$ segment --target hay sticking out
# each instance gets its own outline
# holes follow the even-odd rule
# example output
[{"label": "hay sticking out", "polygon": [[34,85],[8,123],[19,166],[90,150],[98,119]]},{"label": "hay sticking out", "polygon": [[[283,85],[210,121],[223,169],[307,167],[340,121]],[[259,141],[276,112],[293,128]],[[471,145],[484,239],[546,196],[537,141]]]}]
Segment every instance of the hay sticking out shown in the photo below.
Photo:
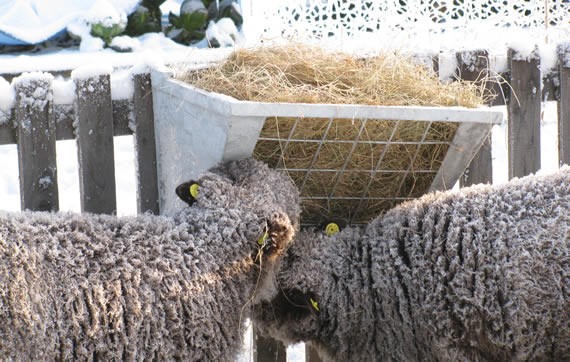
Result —
[{"label": "hay sticking out", "polygon": [[240,100],[271,102],[328,103],[382,105],[464,106],[473,107],[484,103],[477,86],[465,82],[441,83],[433,72],[422,65],[412,61],[409,57],[397,54],[384,54],[368,58],[357,58],[347,54],[328,52],[319,48],[299,45],[291,46],[236,50],[224,63],[202,70],[182,73],[178,78],[205,90],[229,95]]},{"label": "hay sticking out", "polygon": [[[253,154],[276,168],[285,169],[300,189],[303,202],[302,223],[317,224],[333,219],[344,219],[352,223],[366,222],[403,200],[419,196],[428,190],[444,158],[458,125],[450,122],[393,121],[352,119],[282,118],[273,117],[266,120]],[[210,68],[183,72],[178,78],[205,90],[225,94],[240,100],[271,102],[385,105],[459,106],[474,107],[484,103],[479,86],[465,82],[441,83],[431,70],[407,57],[396,54],[385,54],[367,58],[356,58],[346,54],[328,52],[319,48],[295,45],[289,46],[236,51],[225,61]]]}]

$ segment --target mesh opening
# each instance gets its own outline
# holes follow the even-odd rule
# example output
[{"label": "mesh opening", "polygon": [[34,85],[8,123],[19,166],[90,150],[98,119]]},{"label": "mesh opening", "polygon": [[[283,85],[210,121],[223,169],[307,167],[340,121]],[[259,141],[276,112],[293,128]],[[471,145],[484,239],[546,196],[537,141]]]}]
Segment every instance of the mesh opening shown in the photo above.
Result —
[{"label": "mesh opening", "polygon": [[300,190],[302,202],[302,223],[306,225],[318,225],[330,220],[342,219],[351,224],[365,223],[402,201],[417,197],[428,191],[443,160],[459,124],[450,122],[394,121],[359,119],[286,118],[275,117],[266,119],[254,152],[255,157],[266,162],[273,168],[285,170]]}]

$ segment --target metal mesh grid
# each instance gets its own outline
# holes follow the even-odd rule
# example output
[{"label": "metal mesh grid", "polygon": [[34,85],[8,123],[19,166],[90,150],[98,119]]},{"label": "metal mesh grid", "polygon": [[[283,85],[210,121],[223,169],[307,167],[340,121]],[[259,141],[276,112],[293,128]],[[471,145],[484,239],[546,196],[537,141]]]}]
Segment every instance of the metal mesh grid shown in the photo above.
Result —
[{"label": "metal mesh grid", "polygon": [[352,224],[364,223],[398,203],[424,194],[429,188],[443,160],[457,128],[457,124],[450,122],[394,121],[363,119],[282,118],[274,117],[266,120],[253,154],[274,168],[286,170],[300,190],[303,208],[302,223],[316,225],[332,220],[342,220]]}]

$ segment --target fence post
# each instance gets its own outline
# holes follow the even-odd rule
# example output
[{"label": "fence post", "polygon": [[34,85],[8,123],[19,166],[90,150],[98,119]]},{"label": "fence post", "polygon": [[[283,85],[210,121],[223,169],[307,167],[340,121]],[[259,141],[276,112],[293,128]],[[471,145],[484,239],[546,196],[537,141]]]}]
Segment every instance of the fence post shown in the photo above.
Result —
[{"label": "fence post", "polygon": [[562,45],[559,50],[560,52],[559,80],[560,78],[560,94],[558,102],[558,116],[559,138],[559,160],[560,164],[565,164],[570,165],[570,43]]},{"label": "fence post", "polygon": [[112,214],[116,212],[116,203],[113,132],[112,103],[110,85],[110,70],[105,74],[96,69],[90,69],[86,67],[81,67],[71,73],[75,83],[76,89],[75,114],[76,132],[79,162],[79,179],[81,198],[81,209],[85,212]]},{"label": "fence post", "polygon": [[511,73],[510,82],[512,89],[507,105],[508,115],[508,150],[509,178],[526,176],[537,171],[540,167],[540,123],[541,101],[541,86],[540,59],[536,51],[526,58],[512,49],[509,48],[508,57]]},{"label": "fence post", "polygon": [[[480,85],[484,82],[485,92],[490,92],[492,84],[489,80],[489,63],[488,52],[484,50],[461,52],[456,54],[458,67],[456,77],[458,79],[476,82]],[[492,149],[491,138],[489,134],[465,171],[464,175],[460,179],[460,186],[463,187],[481,183],[492,183]]]},{"label": "fence post", "polygon": [[133,75],[134,87],[133,111],[134,119],[134,131],[137,172],[137,205],[138,213],[143,213],[148,211],[159,215],[158,188],[156,158],[156,152],[152,90],[150,73],[142,73]]},{"label": "fence post", "polygon": [[47,73],[28,73],[15,79],[16,101],[15,119],[17,128],[19,173],[21,202],[21,208],[38,211],[55,211],[59,210],[58,197],[56,156],[56,133],[53,109],[53,97],[52,84],[53,76]]}]

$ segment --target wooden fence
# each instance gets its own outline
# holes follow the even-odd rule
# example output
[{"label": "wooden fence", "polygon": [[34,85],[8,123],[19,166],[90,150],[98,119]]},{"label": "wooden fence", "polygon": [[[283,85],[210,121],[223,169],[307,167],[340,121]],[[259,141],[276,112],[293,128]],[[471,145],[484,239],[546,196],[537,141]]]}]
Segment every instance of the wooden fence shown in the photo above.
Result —
[{"label": "wooden fence", "polygon": [[110,74],[105,74],[88,79],[75,79],[76,96],[74,105],[54,105],[50,77],[39,77],[33,81],[15,81],[16,103],[7,122],[0,124],[0,144],[17,144],[18,152],[21,208],[42,211],[55,211],[59,210],[55,145],[57,140],[77,139],[80,187],[81,211],[112,214],[116,212],[115,177],[113,136],[133,134],[136,144],[136,159],[138,172],[137,189],[137,211],[159,214],[152,94],[149,74],[137,74],[132,78],[135,84],[133,100],[111,100]]},{"label": "wooden fence", "polygon": [[[15,81],[16,103],[7,123],[0,124],[0,144],[18,144],[21,203],[23,209],[50,211],[58,211],[58,195],[55,144],[56,140],[77,139],[79,166],[81,207],[82,211],[98,213],[115,213],[116,207],[113,142],[113,136],[133,134],[136,143],[137,183],[137,208],[139,212],[159,213],[152,94],[150,74],[133,75],[134,95],[132,100],[111,100],[110,74],[104,74],[92,78],[75,80],[76,96],[74,105],[54,105],[50,82],[41,78],[34,83]],[[570,164],[570,46],[560,53],[559,66],[544,77],[540,72],[539,57],[523,59],[513,51],[509,51],[508,70],[500,76],[506,81],[501,84],[488,82],[486,87],[506,96],[495,98],[491,105],[507,104],[508,124],[509,178],[523,176],[540,169],[540,130],[542,101],[558,101],[559,147],[560,163]],[[458,67],[456,77],[467,80],[476,80],[490,73],[487,51],[457,53]],[[491,142],[489,138],[472,162],[462,180],[463,186],[479,183],[492,183]],[[261,361],[286,361],[286,348],[278,342],[259,336],[255,340],[255,359]],[[307,348],[306,361],[317,361],[318,357],[313,349]]]},{"label": "wooden fence", "polygon": [[[559,49],[559,59],[557,67],[541,75],[539,55],[533,55],[528,59],[524,59],[514,50],[508,50],[508,68],[506,72],[497,76],[504,81],[486,83],[489,90],[499,94],[489,105],[507,105],[508,123],[508,178],[521,177],[540,170],[540,127],[542,119],[542,101],[556,101],[558,110],[558,140],[560,164],[570,164],[570,48],[562,45]],[[491,142],[489,138],[471,163],[462,179],[462,187],[480,183],[492,183],[492,171]],[[462,53],[457,53],[457,79],[473,80],[490,75],[488,55],[486,51],[479,51],[466,56]],[[474,53],[477,61],[471,62]],[[464,59],[470,60],[467,64]]]}]

